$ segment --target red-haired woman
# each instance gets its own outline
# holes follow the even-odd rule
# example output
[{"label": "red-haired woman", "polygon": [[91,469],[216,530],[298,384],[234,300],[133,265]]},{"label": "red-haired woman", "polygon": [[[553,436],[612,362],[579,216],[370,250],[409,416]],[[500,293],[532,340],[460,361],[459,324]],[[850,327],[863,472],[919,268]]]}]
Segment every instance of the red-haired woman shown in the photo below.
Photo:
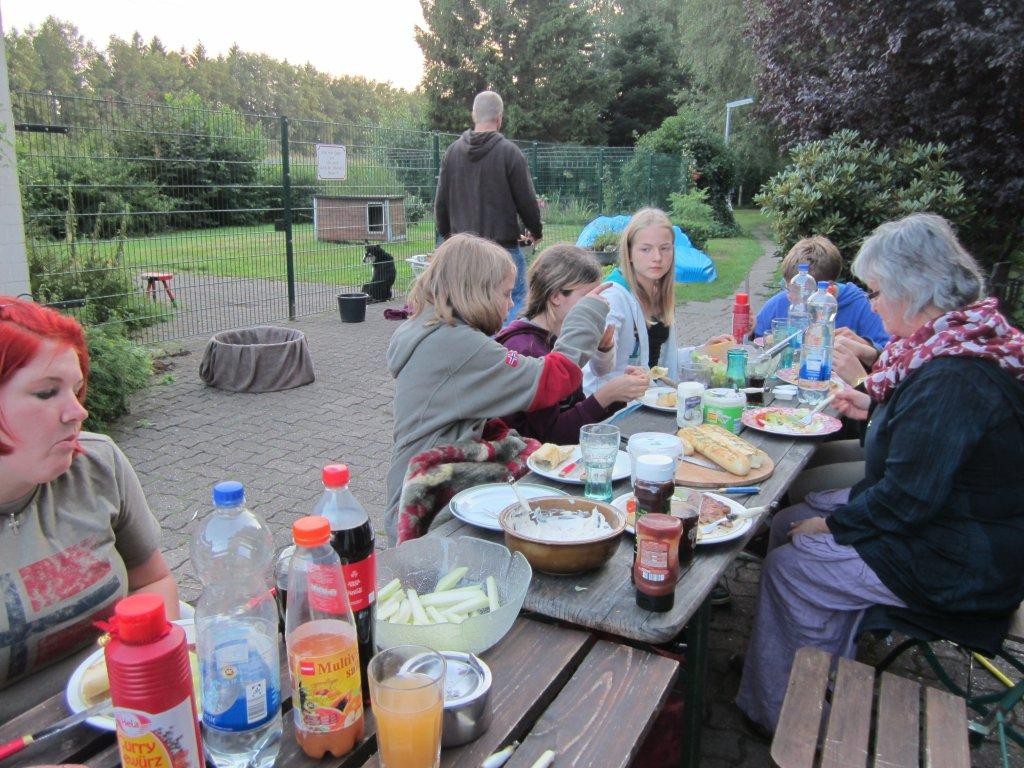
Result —
[{"label": "red-haired woman", "polygon": [[178,596],[175,581],[158,547],[160,527],[149,508],[137,476],[123,453],[105,436],[80,431],[87,412],[83,406],[89,365],[83,330],[76,321],[30,301],[0,295],[0,690],[0,724],[64,686],[79,650],[93,642],[99,633],[92,621],[111,615],[114,604],[129,592],[146,591],[163,596],[170,618],[178,617]]}]

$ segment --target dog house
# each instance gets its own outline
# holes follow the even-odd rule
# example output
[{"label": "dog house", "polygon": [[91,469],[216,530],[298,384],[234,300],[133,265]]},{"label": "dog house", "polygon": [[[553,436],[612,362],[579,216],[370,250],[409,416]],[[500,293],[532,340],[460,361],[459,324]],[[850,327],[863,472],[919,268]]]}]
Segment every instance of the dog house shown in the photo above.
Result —
[{"label": "dog house", "polygon": [[332,242],[372,241],[387,242],[406,239],[405,199],[402,195],[348,196],[319,196],[314,196],[314,230],[318,240]]}]

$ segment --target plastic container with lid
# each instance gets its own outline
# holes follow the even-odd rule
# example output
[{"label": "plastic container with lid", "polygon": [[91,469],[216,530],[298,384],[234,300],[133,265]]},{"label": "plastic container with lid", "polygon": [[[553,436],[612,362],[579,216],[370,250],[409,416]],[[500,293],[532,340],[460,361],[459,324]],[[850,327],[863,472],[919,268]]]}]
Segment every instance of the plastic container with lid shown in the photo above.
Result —
[{"label": "plastic container with lid", "polygon": [[671,457],[676,467],[683,450],[682,441],[675,435],[659,432],[638,432],[630,436],[627,443],[627,451],[630,457],[631,467],[631,483],[635,483],[636,477],[636,463],[638,456],[646,454],[658,454]]},{"label": "plastic container with lid", "polygon": [[713,388],[705,390],[703,397],[703,415],[705,423],[714,424],[737,434],[740,430],[743,411],[746,404],[746,395],[733,389],[725,388]]},{"label": "plastic container with lid", "polygon": [[677,412],[676,421],[679,428],[699,426],[703,421],[703,405],[702,400],[705,387],[703,383],[696,381],[684,381],[677,385]]},{"label": "plastic container with lid", "polygon": [[637,457],[636,470],[636,479],[633,484],[634,496],[637,502],[637,519],[648,513],[659,513],[666,514],[670,512],[671,501],[675,488],[674,482],[675,464],[673,457],[659,454],[644,454]]}]

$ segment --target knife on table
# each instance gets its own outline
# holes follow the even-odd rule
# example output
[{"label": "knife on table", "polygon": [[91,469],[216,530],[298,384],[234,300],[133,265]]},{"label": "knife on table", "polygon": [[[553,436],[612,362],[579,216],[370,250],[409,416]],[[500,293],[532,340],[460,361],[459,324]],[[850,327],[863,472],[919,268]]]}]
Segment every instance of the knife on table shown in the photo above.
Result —
[{"label": "knife on table", "polygon": [[713,462],[691,455],[683,455],[679,457],[682,461],[713,470],[721,470],[721,467]]},{"label": "knife on table", "polygon": [[18,752],[35,742],[61,732],[92,717],[112,714],[112,701],[108,698],[79,712],[64,718],[51,725],[31,734],[27,734],[0,745],[0,761]]}]

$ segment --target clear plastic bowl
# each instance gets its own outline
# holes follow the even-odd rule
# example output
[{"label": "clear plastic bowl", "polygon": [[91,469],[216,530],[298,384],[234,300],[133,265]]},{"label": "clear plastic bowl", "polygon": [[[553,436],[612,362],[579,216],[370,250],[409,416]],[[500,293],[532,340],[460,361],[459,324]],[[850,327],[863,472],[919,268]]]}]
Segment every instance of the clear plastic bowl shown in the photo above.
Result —
[{"label": "clear plastic bowl", "polygon": [[414,588],[420,595],[431,592],[439,579],[456,567],[464,566],[470,569],[458,586],[467,586],[476,583],[483,584],[487,576],[494,576],[498,586],[500,606],[496,611],[469,618],[460,624],[404,625],[377,620],[376,625],[376,644],[380,650],[404,644],[424,645],[436,650],[480,654],[496,644],[511,628],[523,604],[532,575],[531,566],[521,553],[512,553],[504,545],[470,537],[448,538],[428,535],[377,554],[377,585],[381,588],[397,576],[405,589]]}]

